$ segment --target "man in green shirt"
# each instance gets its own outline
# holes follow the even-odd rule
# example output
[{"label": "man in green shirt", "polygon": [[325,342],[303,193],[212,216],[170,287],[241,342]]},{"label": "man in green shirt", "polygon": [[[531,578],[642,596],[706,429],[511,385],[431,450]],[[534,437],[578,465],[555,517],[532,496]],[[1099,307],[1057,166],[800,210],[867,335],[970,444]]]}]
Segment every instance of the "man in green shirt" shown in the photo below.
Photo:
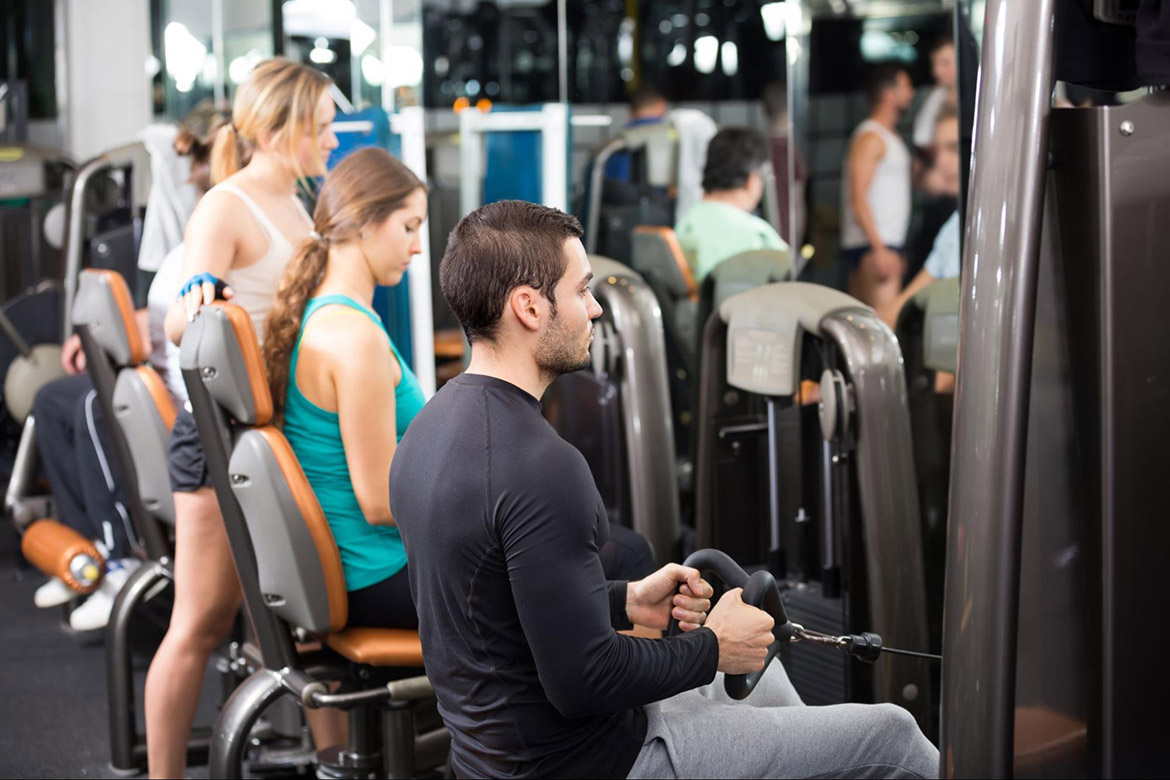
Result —
[{"label": "man in green shirt", "polygon": [[764,182],[761,167],[768,158],[768,149],[764,136],[751,128],[731,127],[720,131],[709,143],[703,179],[704,197],[674,227],[678,240],[697,281],[701,282],[721,261],[746,251],[764,249],[788,249],[773,226],[753,214],[763,196]]}]

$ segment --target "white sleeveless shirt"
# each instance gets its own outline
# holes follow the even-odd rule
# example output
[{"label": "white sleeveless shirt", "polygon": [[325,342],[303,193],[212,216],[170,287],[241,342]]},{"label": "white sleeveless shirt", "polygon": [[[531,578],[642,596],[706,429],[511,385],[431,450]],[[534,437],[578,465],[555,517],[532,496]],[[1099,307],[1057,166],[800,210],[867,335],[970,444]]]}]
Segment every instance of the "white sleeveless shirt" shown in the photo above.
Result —
[{"label": "white sleeveless shirt", "polygon": [[[241,306],[250,316],[258,338],[262,343],[265,335],[263,330],[264,322],[275,301],[278,285],[296,249],[260,207],[244,190],[230,183],[221,183],[211,191],[226,191],[240,199],[252,214],[258,225],[268,240],[268,247],[264,255],[257,261],[243,268],[232,268],[226,273],[223,281],[233,289],[232,303]],[[313,222],[295,195],[291,198],[307,219],[306,238]]]},{"label": "white sleeveless shirt", "polygon": [[[903,247],[911,215],[911,155],[905,143],[897,133],[891,131],[875,120],[867,119],[858,126],[851,137],[849,149],[864,132],[874,132],[884,141],[885,153],[878,163],[866,194],[866,198],[879,236],[886,246]],[[850,169],[846,164],[842,184],[842,223],[841,248],[846,249],[869,247],[869,241],[857,220],[850,202]]]}]

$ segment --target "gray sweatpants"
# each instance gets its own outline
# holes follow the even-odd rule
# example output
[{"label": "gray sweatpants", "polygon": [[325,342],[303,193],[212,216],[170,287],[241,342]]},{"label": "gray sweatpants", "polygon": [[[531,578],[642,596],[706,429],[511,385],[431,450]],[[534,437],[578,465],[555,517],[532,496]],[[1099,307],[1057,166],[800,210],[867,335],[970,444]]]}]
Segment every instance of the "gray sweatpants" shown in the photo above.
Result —
[{"label": "gray sweatpants", "polygon": [[804,705],[779,662],[774,662],[749,697],[738,703],[726,695],[722,673],[711,684],[647,706],[648,726],[645,744],[627,777],[633,778],[832,778],[938,777],[939,755],[906,710],[893,704],[868,705],[856,704],[810,707]]}]

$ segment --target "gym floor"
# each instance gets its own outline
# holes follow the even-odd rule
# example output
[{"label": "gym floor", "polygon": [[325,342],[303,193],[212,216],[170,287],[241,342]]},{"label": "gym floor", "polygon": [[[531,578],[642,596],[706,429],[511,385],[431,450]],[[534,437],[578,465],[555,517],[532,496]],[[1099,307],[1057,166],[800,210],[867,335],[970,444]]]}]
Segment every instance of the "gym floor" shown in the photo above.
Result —
[{"label": "gym floor", "polygon": [[[0,777],[56,778],[61,777],[119,778],[109,765],[109,741],[103,632],[82,635],[69,629],[63,608],[41,610],[33,606],[33,593],[44,580],[41,574],[20,561],[15,533],[6,521],[0,529],[0,730],[6,750],[0,753]],[[137,702],[141,709],[141,690],[152,653],[162,636],[162,628],[144,620],[138,622],[133,665],[138,693]],[[217,689],[213,677],[207,675],[195,726],[210,726],[215,721]],[[207,778],[206,766],[190,767],[187,777]],[[142,712],[137,712],[141,734]]]}]

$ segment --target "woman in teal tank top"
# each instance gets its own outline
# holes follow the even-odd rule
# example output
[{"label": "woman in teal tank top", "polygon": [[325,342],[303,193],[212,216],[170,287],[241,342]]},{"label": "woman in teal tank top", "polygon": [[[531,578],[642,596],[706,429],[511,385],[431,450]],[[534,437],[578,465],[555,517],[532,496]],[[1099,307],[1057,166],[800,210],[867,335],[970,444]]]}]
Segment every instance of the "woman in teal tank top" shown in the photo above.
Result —
[{"label": "woman in teal tank top", "polygon": [[280,285],[277,304],[268,317],[263,351],[274,403],[286,436],[319,500],[340,552],[349,599],[349,626],[416,628],[417,622],[406,574],[406,553],[389,507],[388,480],[396,444],[426,400],[417,380],[371,308],[376,286],[399,284],[413,256],[420,252],[419,234],[427,212],[426,190],[419,180],[400,162],[381,149],[363,149],[348,156],[325,178],[314,215],[314,233],[299,249]]}]

